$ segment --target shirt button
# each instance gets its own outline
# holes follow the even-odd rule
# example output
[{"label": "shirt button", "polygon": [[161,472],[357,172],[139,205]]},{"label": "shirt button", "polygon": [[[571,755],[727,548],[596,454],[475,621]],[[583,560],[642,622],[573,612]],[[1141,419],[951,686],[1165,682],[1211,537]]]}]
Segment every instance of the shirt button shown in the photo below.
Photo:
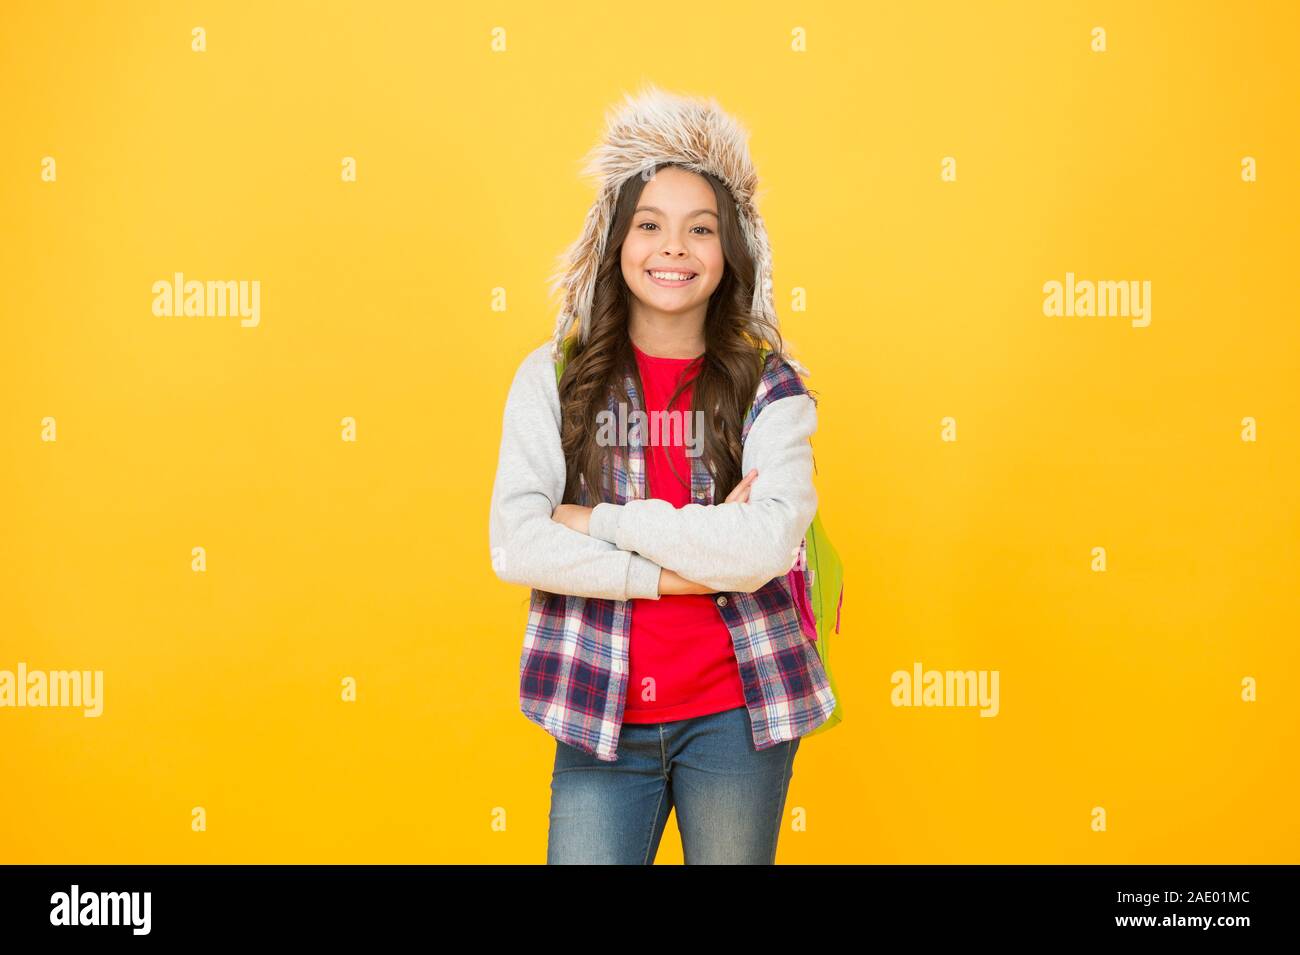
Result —
[{"label": "shirt button", "polygon": [[716,602],[718,606],[724,606],[728,603],[728,598],[724,595],[720,595],[716,598]]}]

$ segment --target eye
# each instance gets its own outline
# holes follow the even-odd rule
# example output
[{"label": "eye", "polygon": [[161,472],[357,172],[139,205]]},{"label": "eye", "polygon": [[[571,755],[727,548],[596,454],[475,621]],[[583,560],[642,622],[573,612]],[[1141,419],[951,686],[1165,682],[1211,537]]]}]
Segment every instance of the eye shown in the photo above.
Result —
[{"label": "eye", "polygon": [[[648,221],[637,224],[636,229],[645,231],[647,227],[653,229],[658,229],[658,224]],[[698,229],[703,231],[698,234],[708,235],[713,234],[713,230],[706,226],[700,225],[692,227],[692,230]]]}]

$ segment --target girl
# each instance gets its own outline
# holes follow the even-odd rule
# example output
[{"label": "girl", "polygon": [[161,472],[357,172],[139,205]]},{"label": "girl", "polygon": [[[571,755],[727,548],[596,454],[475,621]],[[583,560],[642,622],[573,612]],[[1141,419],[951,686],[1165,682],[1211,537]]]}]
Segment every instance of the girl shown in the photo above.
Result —
[{"label": "girl", "polygon": [[686,863],[773,863],[799,738],[824,723],[836,706],[827,675],[800,619],[803,538],[817,510],[810,439],[816,428],[816,406],[781,338],[772,304],[770,256],[744,130],[714,102],[677,96],[649,87],[610,116],[606,136],[586,164],[601,182],[600,195],[554,283],[565,296],[554,336],[523,359],[507,398],[489,526],[494,568],[501,579],[533,588],[520,668],[520,709],[556,738],[547,862],[651,864],[670,811],[676,807]]}]

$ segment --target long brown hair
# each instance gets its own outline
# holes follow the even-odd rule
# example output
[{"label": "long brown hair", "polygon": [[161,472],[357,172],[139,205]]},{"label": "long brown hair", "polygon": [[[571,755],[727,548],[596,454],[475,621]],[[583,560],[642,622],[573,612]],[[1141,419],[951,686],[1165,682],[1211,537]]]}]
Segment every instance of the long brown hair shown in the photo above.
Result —
[{"label": "long brown hair", "polygon": [[[647,177],[639,174],[629,177],[622,186],[595,282],[588,342],[565,342],[572,346],[559,387],[561,407],[561,440],[566,459],[567,479],[563,503],[594,505],[612,499],[613,455],[625,456],[627,448],[601,445],[597,440],[597,415],[608,409],[611,394],[631,410],[630,399],[622,378],[631,374],[641,396],[644,392],[628,332],[631,293],[622,275],[621,250]],[[764,369],[759,340],[748,328],[758,320],[751,312],[757,264],[744,243],[734,200],[724,183],[710,173],[691,170],[706,179],[714,191],[719,212],[719,235],[725,262],[724,274],[708,303],[704,327],[705,351],[696,364],[689,420],[694,421],[696,411],[703,411],[703,460],[714,481],[714,503],[720,503],[741,480],[741,436],[743,421]],[[779,351],[783,352],[779,328],[763,321]],[[670,408],[687,383],[682,380],[668,401]],[[662,162],[654,167],[655,173],[666,166],[679,164]],[[677,475],[688,488],[690,475]]]}]

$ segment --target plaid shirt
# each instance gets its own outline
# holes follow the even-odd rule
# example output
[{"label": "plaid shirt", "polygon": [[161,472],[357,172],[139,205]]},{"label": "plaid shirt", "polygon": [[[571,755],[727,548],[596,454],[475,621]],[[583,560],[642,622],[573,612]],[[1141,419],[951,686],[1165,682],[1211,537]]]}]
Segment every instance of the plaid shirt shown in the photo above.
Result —
[{"label": "plaid shirt", "polygon": [[[627,691],[628,653],[632,605],[626,601],[555,594],[533,589],[520,665],[520,707],[525,715],[559,740],[609,762],[616,761]],[[811,584],[803,573],[777,576],[756,591],[720,593],[713,598],[731,635],[757,751],[804,735],[825,722],[835,708],[835,700],[815,645],[805,634],[792,589],[802,584],[809,601]],[[769,355],[753,404],[743,421],[742,444],[762,409],[771,401],[808,392],[798,374],[786,363]],[[636,429],[631,429],[626,456],[615,456],[613,489],[614,504],[646,497],[644,454]],[[713,500],[714,481],[699,455],[691,457],[691,501],[705,506]],[[641,407],[635,381],[629,373],[624,380],[634,409]],[[806,567],[802,541],[793,567]],[[581,488],[584,504],[590,501],[584,481]]]}]

